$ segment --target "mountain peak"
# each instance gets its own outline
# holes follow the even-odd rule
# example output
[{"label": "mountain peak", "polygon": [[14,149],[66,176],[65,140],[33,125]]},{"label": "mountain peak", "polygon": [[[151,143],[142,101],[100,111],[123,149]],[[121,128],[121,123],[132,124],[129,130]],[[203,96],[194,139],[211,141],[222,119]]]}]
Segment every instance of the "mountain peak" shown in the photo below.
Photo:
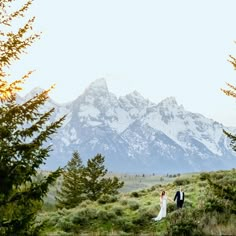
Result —
[{"label": "mountain peak", "polygon": [[104,78],[100,78],[92,82],[86,90],[92,90],[90,89],[95,90],[99,90],[108,91],[108,89],[106,81]]},{"label": "mountain peak", "polygon": [[39,87],[36,87],[33,89],[28,93],[24,96],[24,99],[29,99],[33,97],[37,94],[39,94],[43,92],[44,90],[43,89]]},{"label": "mountain peak", "polygon": [[134,91],[124,96],[121,96],[120,99],[122,101],[128,104],[128,103],[137,106],[144,103],[147,103],[147,101],[140,93],[135,90]]},{"label": "mountain peak", "polygon": [[[79,96],[77,100],[86,102],[88,104],[96,106],[99,104],[100,108],[108,104],[110,104],[110,100],[113,98],[115,98],[109,92],[106,81],[104,78],[101,78],[94,81],[85,89],[84,93],[80,96]],[[77,103],[79,101],[76,101],[76,102]]]},{"label": "mountain peak", "polygon": [[178,104],[175,98],[176,97],[171,97],[173,96],[169,97],[168,97],[162,100],[158,105],[161,104],[159,105],[170,106],[178,106]]},{"label": "mountain peak", "polygon": [[137,91],[135,90],[129,94],[128,95],[135,97],[144,99],[144,97]]}]

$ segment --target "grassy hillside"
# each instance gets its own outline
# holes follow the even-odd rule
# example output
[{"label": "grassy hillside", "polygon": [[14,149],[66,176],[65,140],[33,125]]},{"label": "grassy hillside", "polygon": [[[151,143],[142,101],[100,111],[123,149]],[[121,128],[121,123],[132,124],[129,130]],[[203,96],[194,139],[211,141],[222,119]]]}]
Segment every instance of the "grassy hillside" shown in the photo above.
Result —
[{"label": "grassy hillside", "polygon": [[[185,177],[193,175],[194,174],[187,174],[179,175],[181,174],[164,175],[166,176],[154,174],[149,175],[145,174],[129,174],[111,173],[111,172],[107,174],[107,177],[111,177],[116,176],[122,181],[124,181],[124,185],[120,190],[121,193],[125,193],[130,192],[142,190],[152,187],[154,185],[161,184],[161,185],[172,182],[177,178],[181,177]],[[47,208],[52,208],[55,204],[55,202],[56,190],[59,189],[62,181],[62,177],[59,177],[55,185],[51,187],[49,192],[47,196],[44,201],[46,209]],[[40,176],[43,176],[48,174],[48,172],[44,171],[40,172]]]},{"label": "grassy hillside", "polygon": [[[236,206],[232,203],[232,199],[217,198],[212,187],[207,179],[208,177],[215,183],[220,183],[221,186],[232,186],[232,190],[236,192],[235,188],[236,184],[236,170],[222,171],[208,173],[190,174],[182,176],[172,177],[152,175],[148,176],[135,176],[125,175],[119,177],[126,183],[119,196],[102,196],[97,202],[92,202],[87,200],[81,203],[78,207],[71,209],[54,210],[54,207],[49,210],[46,206],[43,211],[38,217],[38,221],[45,224],[45,228],[41,235],[205,235],[236,235],[236,209],[232,209]],[[168,201],[168,206],[167,217],[158,222],[151,220],[159,213],[159,194],[164,189],[172,200],[175,193],[181,184],[184,188],[186,198],[184,208],[180,210],[176,210],[176,203]],[[55,187],[50,194],[53,199]]]}]

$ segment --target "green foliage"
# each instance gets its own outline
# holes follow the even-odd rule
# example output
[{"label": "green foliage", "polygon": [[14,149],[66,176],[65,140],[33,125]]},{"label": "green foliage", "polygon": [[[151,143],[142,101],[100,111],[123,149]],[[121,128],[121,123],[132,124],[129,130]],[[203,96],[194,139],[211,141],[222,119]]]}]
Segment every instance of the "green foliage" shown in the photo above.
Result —
[{"label": "green foliage", "polygon": [[70,232],[71,230],[71,228],[72,230],[74,226],[73,222],[69,221],[69,219],[67,218],[60,218],[58,221],[57,226],[61,229],[66,232]]},{"label": "green foliage", "polygon": [[91,202],[93,201],[86,199],[88,200],[85,200],[81,203],[80,203],[79,207],[84,207],[85,208],[93,203]]},{"label": "green foliage", "polygon": [[87,198],[93,201],[95,201],[100,198],[101,195],[104,194],[112,195],[118,193],[118,189],[122,187],[125,183],[120,181],[119,180],[116,176],[112,178],[106,178],[105,176],[107,172],[107,169],[105,169],[104,160],[106,159],[101,154],[97,154],[94,158],[88,160],[87,162],[87,166],[84,168],[82,181],[85,187],[85,192],[87,196]]},{"label": "green foliage", "polygon": [[[228,213],[229,214],[231,213],[236,214],[236,178],[235,174],[229,178],[225,178],[225,177],[224,173],[218,173],[220,172],[213,174],[206,177],[210,187],[210,190],[213,196],[206,202],[206,208],[208,211],[212,211],[214,209],[218,212]],[[228,96],[235,98],[236,96],[236,87],[231,84],[227,83],[228,89],[222,89],[223,92]],[[236,135],[233,134],[225,130],[223,130],[224,134],[231,140],[231,146],[234,151],[236,151]],[[233,66],[235,70],[236,68],[236,58],[232,56],[231,55],[229,61]],[[234,170],[231,171],[234,173]]]},{"label": "green foliage", "polygon": [[72,214],[73,218],[72,216],[72,221],[76,224],[84,225],[84,226],[89,224],[90,220],[91,220],[97,217],[97,213],[96,209],[90,208],[92,207],[86,207],[88,208],[81,209],[77,209],[73,215]]},{"label": "green foliage", "polygon": [[[168,203],[167,208],[167,212],[171,212],[175,210],[176,210],[176,203]],[[185,204],[186,206],[186,202],[185,200]]]},{"label": "green foliage", "polygon": [[139,203],[137,201],[131,200],[129,202],[128,200],[128,205],[130,209],[135,211],[135,210],[139,209]]},{"label": "green foliage", "polygon": [[112,211],[109,211],[101,209],[101,210],[98,211],[97,216],[99,219],[99,220],[104,221],[110,221],[115,218],[116,218],[117,215]]},{"label": "green foliage", "polygon": [[207,204],[207,208],[210,209],[215,207],[217,211],[226,212],[224,211],[229,211],[232,213],[236,214],[236,184],[235,186],[236,181],[236,177],[235,175],[230,178],[232,179],[223,179],[223,183],[221,179],[220,180],[214,179],[211,177],[207,178],[210,186],[210,190],[213,196],[211,199],[208,199]]},{"label": "green foliage", "polygon": [[151,207],[143,207],[138,210],[137,215],[137,216],[133,221],[134,224],[139,225],[143,227],[146,225],[150,225],[150,223],[152,220],[152,218],[156,216],[156,212],[160,210],[161,209],[154,206],[149,206]]},{"label": "green foliage", "polygon": [[187,178],[178,178],[174,180],[174,184],[177,186],[182,186],[186,185],[190,183],[190,180]]},{"label": "green foliage", "polygon": [[123,207],[118,206],[114,206],[112,209],[113,212],[118,216],[122,216],[124,213],[124,211]]},{"label": "green foliage", "polygon": [[210,198],[209,197],[205,203],[205,208],[206,212],[214,212],[214,211],[222,213],[223,211],[224,213],[225,208],[224,201],[221,200],[223,199],[220,199],[214,196],[215,197]]},{"label": "green foliage", "polygon": [[[226,83],[226,84],[228,87],[228,89],[221,89],[223,92],[224,93],[228,96],[235,98],[236,96],[236,87],[233,85],[229,83]],[[231,146],[234,151],[236,151],[236,135],[233,134],[228,131],[224,130],[223,129],[224,134],[231,140]],[[233,66],[235,70],[236,68],[236,58],[230,55],[229,63],[230,62]]]},{"label": "green foliage", "polygon": [[107,174],[107,170],[104,165],[104,157],[99,154],[92,159],[88,159],[87,166],[82,166],[82,161],[80,157],[78,152],[74,152],[72,159],[68,163],[66,169],[63,173],[63,180],[61,188],[57,193],[57,208],[73,208],[79,205],[82,201],[87,200],[96,201],[97,199],[100,204],[104,204],[110,202],[114,202],[118,199],[114,195],[118,194],[118,189],[122,187],[124,183],[119,181],[118,177],[109,178],[105,176]]},{"label": "green foliage", "polygon": [[17,103],[17,92],[22,90],[22,85],[32,72],[29,72],[21,78],[9,83],[9,69],[13,61],[19,60],[20,55],[40,36],[32,32],[32,26],[34,18],[28,20],[27,23],[17,30],[15,30],[14,22],[17,27],[16,19],[24,17],[25,13],[33,1],[26,1],[24,5],[18,10],[14,10],[14,0],[5,0],[0,3],[1,18],[0,22],[4,30],[0,32],[0,45],[1,49],[0,54],[0,213],[0,235],[37,235],[42,225],[35,223],[35,219],[38,212],[41,208],[43,198],[48,192],[49,185],[53,183],[60,174],[60,169],[39,180],[36,177],[38,169],[45,161],[53,147],[45,145],[46,143],[61,125],[64,119],[64,117],[54,122],[49,122],[55,108],[42,112],[44,105],[48,98],[49,89],[38,94],[21,104]]},{"label": "green foliage", "polygon": [[201,173],[200,174],[199,179],[202,181],[207,180],[209,177],[209,173],[203,172]]},{"label": "green foliage", "polygon": [[98,200],[98,203],[101,204],[113,203],[117,201],[117,196],[110,195],[106,194],[103,194],[103,196],[102,194]]},{"label": "green foliage", "polygon": [[137,192],[132,192],[130,196],[133,197],[138,198],[139,197],[139,193]]},{"label": "green foliage", "polygon": [[[160,209],[158,197],[153,194],[154,192],[148,190],[136,191],[140,197],[134,199],[133,193],[120,194],[116,197],[120,200],[112,202],[110,195],[103,195],[96,201],[87,200],[83,202],[77,207],[69,210],[63,209],[57,212],[49,212],[42,217],[47,223],[48,234],[44,235],[54,235],[54,232],[64,232],[68,234],[81,235],[85,234],[92,235],[165,235],[218,235],[220,231],[222,235],[234,235],[235,230],[235,224],[236,216],[231,211],[229,207],[226,203],[231,203],[223,198],[216,198],[209,185],[206,180],[202,181],[199,175],[195,177],[189,177],[190,184],[185,188],[186,194],[185,204],[183,209],[176,210],[176,203],[168,202],[167,217],[156,223],[151,219],[156,216]],[[224,185],[228,183],[233,183],[236,177],[234,171],[222,171],[220,172],[211,172],[209,175],[213,181]],[[176,189],[176,185],[172,183],[164,186],[160,186],[156,185],[155,192],[158,193],[164,188],[168,193],[169,197],[174,196]],[[223,211],[217,211],[218,203],[225,204]],[[199,186],[203,182],[208,185]],[[61,219],[60,224],[56,223]],[[214,198],[218,200],[214,202]]]},{"label": "green foliage", "polygon": [[128,204],[128,200],[126,199],[121,199],[120,202],[120,204],[124,206]]},{"label": "green foliage", "polygon": [[57,195],[56,199],[58,203],[57,202],[57,207],[60,208],[72,208],[78,206],[86,197],[84,194],[84,185],[82,181],[83,171],[84,168],[82,164],[82,161],[78,152],[75,151],[72,156],[72,158],[68,163],[63,173],[63,180],[62,184],[61,189],[57,191]]},{"label": "green foliage", "polygon": [[192,236],[204,235],[204,234],[198,224],[197,219],[192,212],[192,211],[184,209],[180,210],[178,210],[172,213],[169,218],[169,223],[170,221],[166,235],[175,236],[173,235]]}]

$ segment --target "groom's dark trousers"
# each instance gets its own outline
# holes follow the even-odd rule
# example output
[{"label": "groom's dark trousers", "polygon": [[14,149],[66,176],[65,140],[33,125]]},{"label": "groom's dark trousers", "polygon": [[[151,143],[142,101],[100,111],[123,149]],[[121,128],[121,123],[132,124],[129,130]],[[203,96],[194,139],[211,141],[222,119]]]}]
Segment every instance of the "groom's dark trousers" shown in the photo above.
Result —
[{"label": "groom's dark trousers", "polygon": [[184,199],[184,192],[182,192],[183,196],[182,195],[182,200],[180,200],[180,191],[177,191],[174,198],[174,201],[177,200],[177,208],[182,208],[183,207]]}]

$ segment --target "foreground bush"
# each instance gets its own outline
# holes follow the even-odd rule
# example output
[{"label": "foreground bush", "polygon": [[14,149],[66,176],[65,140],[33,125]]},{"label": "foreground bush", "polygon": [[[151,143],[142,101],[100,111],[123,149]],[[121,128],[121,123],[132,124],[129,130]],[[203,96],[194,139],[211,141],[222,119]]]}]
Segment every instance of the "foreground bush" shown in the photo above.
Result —
[{"label": "foreground bush", "polygon": [[180,209],[176,211],[175,211],[168,217],[169,221],[169,224],[166,235],[174,236],[175,235],[191,236],[195,236],[204,235],[204,234],[198,223],[198,219],[197,215],[194,215],[192,211],[188,209]]}]

